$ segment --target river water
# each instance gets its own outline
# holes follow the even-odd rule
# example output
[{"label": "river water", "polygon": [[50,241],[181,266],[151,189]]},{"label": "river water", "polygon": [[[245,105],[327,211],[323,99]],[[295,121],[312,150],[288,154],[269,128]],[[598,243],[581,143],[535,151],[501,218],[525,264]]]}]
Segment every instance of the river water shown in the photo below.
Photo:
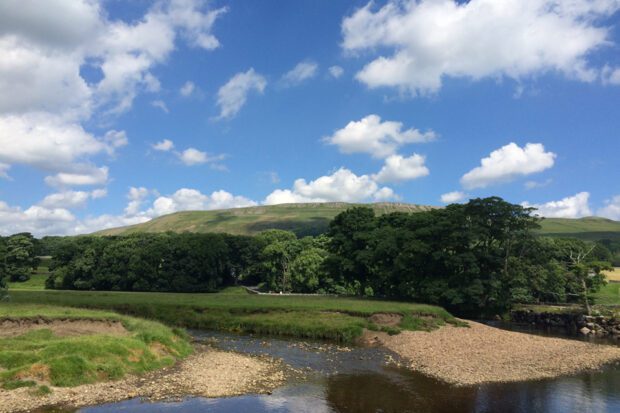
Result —
[{"label": "river water", "polygon": [[260,337],[242,336],[200,331],[193,331],[193,335],[198,339],[207,341],[222,349],[239,351],[244,353],[268,355],[282,359],[296,369],[303,369],[307,371],[304,379],[294,379],[270,395],[253,395],[225,398],[188,398],[182,401],[150,403],[137,399],[80,409],[84,413],[139,412],[219,412],[223,413],[252,412],[385,413],[398,412],[441,413],[490,412],[513,413],[546,412],[553,413],[576,412],[620,412],[620,367],[609,367],[601,371],[554,379],[505,384],[492,384],[464,387],[453,387],[430,378],[401,368],[386,366],[385,360],[393,355],[377,348],[342,347],[322,342],[301,342]]}]

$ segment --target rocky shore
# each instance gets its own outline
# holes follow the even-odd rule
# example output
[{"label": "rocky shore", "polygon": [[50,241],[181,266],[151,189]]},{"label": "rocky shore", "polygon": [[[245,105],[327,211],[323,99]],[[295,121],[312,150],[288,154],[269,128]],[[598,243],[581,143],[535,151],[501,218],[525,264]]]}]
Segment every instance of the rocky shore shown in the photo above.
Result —
[{"label": "rocky shore", "polygon": [[189,396],[221,397],[252,393],[268,393],[286,381],[286,367],[279,361],[268,358],[253,357],[232,352],[219,351],[205,346],[199,346],[196,353],[174,366],[138,376],[129,376],[119,381],[98,383],[69,388],[51,387],[52,394],[42,396],[33,394],[32,389],[24,388],[9,391],[0,388],[0,413],[31,411],[46,406],[62,406],[79,407],[113,402],[138,397],[154,400],[176,399]]},{"label": "rocky shore", "polygon": [[620,319],[613,316],[605,316],[601,315],[591,316],[585,315],[580,312],[568,311],[559,311],[555,312],[545,311],[535,311],[531,309],[524,309],[511,311],[511,321],[518,323],[535,325],[539,327],[563,328],[572,333],[578,333],[582,335],[603,337],[610,336],[620,340]]},{"label": "rocky shore", "polygon": [[469,327],[445,326],[430,332],[416,332],[406,331],[394,336],[381,333],[368,332],[374,339],[403,358],[406,367],[454,385],[474,385],[491,382],[507,382],[553,378],[558,376],[574,374],[586,370],[596,370],[606,364],[620,360],[620,347],[616,346],[594,344],[572,340],[539,336],[503,330],[467,320]]}]

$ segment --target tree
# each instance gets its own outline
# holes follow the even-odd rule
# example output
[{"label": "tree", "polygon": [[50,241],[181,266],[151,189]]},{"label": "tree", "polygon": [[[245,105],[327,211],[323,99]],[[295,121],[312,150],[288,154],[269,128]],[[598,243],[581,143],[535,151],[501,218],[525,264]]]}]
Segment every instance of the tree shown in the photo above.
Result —
[{"label": "tree", "polygon": [[17,282],[22,282],[28,280],[32,271],[36,269],[38,262],[35,255],[35,239],[30,233],[21,233],[10,236],[6,243],[6,251],[5,270],[10,281]]},{"label": "tree", "polygon": [[593,253],[597,248],[596,244],[590,243],[577,239],[558,239],[557,242],[561,256],[574,280],[578,287],[579,292],[578,294],[589,316],[592,312],[588,294],[591,292],[598,290],[605,282],[602,271],[611,268],[611,263],[599,261]]}]

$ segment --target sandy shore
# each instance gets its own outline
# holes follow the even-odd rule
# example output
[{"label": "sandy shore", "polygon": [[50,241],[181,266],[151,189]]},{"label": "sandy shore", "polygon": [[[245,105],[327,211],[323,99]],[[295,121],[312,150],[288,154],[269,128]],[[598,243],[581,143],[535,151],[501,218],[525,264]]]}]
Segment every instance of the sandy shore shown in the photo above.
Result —
[{"label": "sandy shore", "polygon": [[446,326],[431,332],[415,332],[407,331],[395,336],[383,334],[370,333],[372,339],[376,339],[403,358],[407,367],[454,385],[472,385],[490,382],[508,382],[541,379],[573,374],[586,370],[596,370],[608,363],[620,360],[620,346],[600,345],[565,339],[537,336],[523,333],[506,331],[475,322],[467,321],[469,328]]},{"label": "sandy shore", "polygon": [[120,381],[99,383],[69,388],[50,387],[54,393],[44,396],[33,396],[30,389],[24,388],[8,391],[0,389],[0,412],[24,412],[45,406],[60,405],[78,407],[118,401],[136,397],[141,397],[154,400],[168,399],[189,396],[220,397],[252,393],[268,393],[286,381],[285,366],[280,362],[272,359],[253,357],[231,352],[219,351],[202,345],[196,353],[173,367],[152,372],[138,377],[131,375]]}]

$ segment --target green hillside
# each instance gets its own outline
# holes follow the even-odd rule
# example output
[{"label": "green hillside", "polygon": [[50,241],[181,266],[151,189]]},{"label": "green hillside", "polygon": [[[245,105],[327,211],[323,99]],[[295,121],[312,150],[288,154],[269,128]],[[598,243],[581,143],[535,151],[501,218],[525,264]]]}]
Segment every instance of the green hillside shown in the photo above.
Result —
[{"label": "green hillside", "polygon": [[[167,231],[182,232],[197,232],[201,233],[214,232],[237,234],[255,234],[263,230],[276,228],[293,231],[299,236],[320,234],[326,230],[330,221],[339,213],[353,206],[363,204],[337,203],[307,203],[303,204],[288,204],[207,211],[189,211],[179,212],[159,217],[145,223],[132,226],[110,229],[98,232],[99,235],[116,235],[143,232],[163,232]],[[372,207],[377,214],[399,211],[404,212],[416,212],[429,210],[434,207],[400,203],[375,203],[363,205]]]},{"label": "green hillside", "polygon": [[[326,230],[330,221],[339,213],[353,206],[363,205],[372,207],[378,215],[396,211],[405,212],[415,212],[426,211],[437,207],[400,203],[351,204],[349,203],[306,203],[304,204],[288,204],[207,211],[185,211],[162,216],[145,223],[132,226],[109,229],[96,233],[100,235],[116,235],[146,232],[196,232],[200,233],[215,232],[237,234],[255,234],[263,230],[276,228],[293,231],[299,236],[320,234]],[[588,217],[579,219],[550,218],[542,221],[541,234],[553,236],[572,236],[590,240],[607,238],[620,239],[620,222],[596,217]]]},{"label": "green hillside", "polygon": [[558,218],[551,218],[545,219],[541,222],[542,227],[539,233],[550,236],[575,237],[587,240],[612,239],[620,239],[620,222],[598,217],[585,217],[580,219]]}]

